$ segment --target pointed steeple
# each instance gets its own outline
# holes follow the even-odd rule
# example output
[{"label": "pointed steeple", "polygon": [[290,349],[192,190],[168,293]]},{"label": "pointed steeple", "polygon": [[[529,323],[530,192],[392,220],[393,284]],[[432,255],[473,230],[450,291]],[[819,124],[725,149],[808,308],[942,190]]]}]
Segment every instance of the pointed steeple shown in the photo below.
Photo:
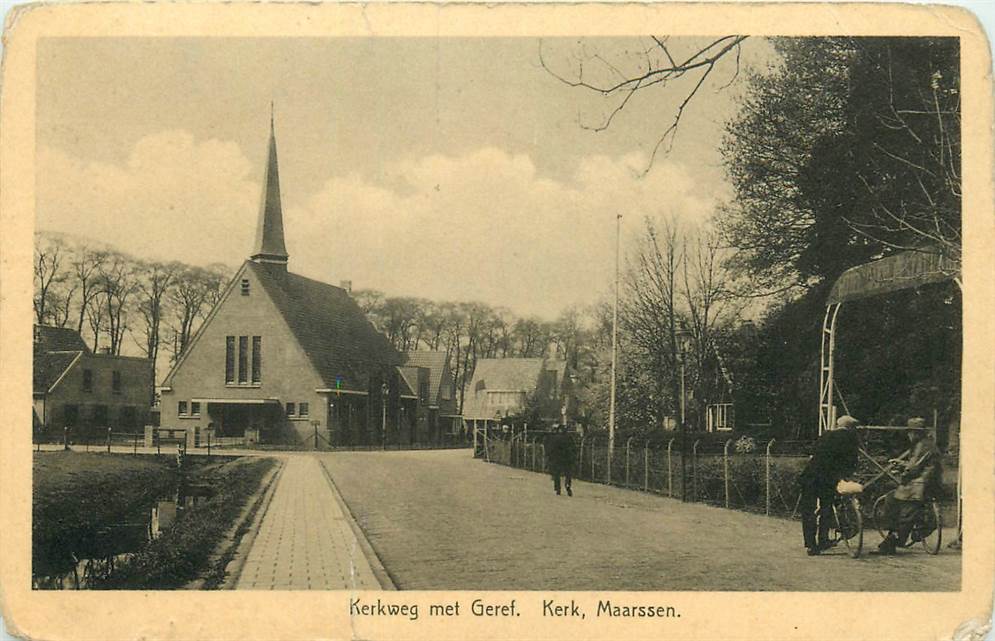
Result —
[{"label": "pointed steeple", "polygon": [[268,157],[264,177],[260,211],[252,260],[261,263],[272,263],[286,265],[288,261],[288,254],[285,245],[279,179],[278,164],[273,113],[271,104],[271,125],[269,141]]}]

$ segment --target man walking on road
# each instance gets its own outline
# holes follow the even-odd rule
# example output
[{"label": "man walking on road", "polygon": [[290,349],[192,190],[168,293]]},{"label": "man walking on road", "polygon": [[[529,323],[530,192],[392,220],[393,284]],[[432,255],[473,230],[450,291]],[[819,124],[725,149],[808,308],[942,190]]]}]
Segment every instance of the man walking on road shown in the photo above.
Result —
[{"label": "man walking on road", "polygon": [[[828,535],[837,483],[856,469],[858,462],[858,452],[859,444],[856,431],[859,422],[851,416],[842,416],[837,420],[836,429],[824,433],[816,443],[814,453],[799,477],[801,492],[799,507],[801,511],[804,544],[810,556],[818,554],[829,547]],[[815,509],[818,502],[818,513]]]},{"label": "man walking on road", "polygon": [[572,496],[572,489],[571,485],[574,460],[576,455],[573,438],[567,433],[567,427],[563,426],[554,426],[554,433],[546,440],[546,454],[548,467],[554,483],[554,489],[557,495],[561,495],[561,476],[564,476],[564,485],[568,496]]}]

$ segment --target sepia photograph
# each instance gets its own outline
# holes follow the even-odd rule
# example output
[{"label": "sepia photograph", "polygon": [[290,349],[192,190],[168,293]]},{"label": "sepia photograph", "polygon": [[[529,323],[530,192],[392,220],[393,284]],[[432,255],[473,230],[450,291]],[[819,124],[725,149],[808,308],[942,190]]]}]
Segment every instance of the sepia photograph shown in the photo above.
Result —
[{"label": "sepia photograph", "polygon": [[[30,593],[133,592],[333,591],[339,616],[397,627],[442,617],[483,621],[652,621],[672,628],[693,609],[672,598],[679,593],[861,593],[865,605],[903,593],[960,594],[970,554],[990,555],[991,531],[965,534],[966,513],[991,525],[990,496],[974,506],[965,439],[992,426],[964,414],[969,378],[991,393],[990,371],[967,369],[968,251],[965,247],[964,40],[938,28],[893,35],[779,35],[766,30],[659,29],[660,21],[641,35],[566,35],[550,27],[481,36],[451,34],[46,34],[33,40],[30,249],[32,433],[28,455],[26,399],[14,429],[24,433],[17,455],[29,475]],[[405,601],[397,591],[462,591],[460,598]],[[974,450],[989,471],[992,452]]]}]

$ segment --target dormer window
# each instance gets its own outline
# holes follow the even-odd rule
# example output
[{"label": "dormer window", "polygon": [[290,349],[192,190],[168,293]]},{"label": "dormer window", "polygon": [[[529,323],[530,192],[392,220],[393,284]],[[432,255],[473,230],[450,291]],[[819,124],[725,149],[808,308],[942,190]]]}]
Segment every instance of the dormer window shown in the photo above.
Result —
[{"label": "dormer window", "polygon": [[241,281],[241,294],[244,296],[248,296],[250,292],[250,282],[248,278],[242,278]]}]

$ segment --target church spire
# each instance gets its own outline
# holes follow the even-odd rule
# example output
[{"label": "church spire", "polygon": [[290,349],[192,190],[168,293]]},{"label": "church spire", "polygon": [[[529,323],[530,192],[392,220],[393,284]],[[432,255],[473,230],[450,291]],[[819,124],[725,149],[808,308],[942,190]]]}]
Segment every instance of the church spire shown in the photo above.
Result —
[{"label": "church spire", "polygon": [[267,164],[264,177],[260,211],[252,260],[261,263],[270,263],[286,265],[288,261],[288,255],[285,244],[281,202],[273,110],[271,102],[271,123]]}]

